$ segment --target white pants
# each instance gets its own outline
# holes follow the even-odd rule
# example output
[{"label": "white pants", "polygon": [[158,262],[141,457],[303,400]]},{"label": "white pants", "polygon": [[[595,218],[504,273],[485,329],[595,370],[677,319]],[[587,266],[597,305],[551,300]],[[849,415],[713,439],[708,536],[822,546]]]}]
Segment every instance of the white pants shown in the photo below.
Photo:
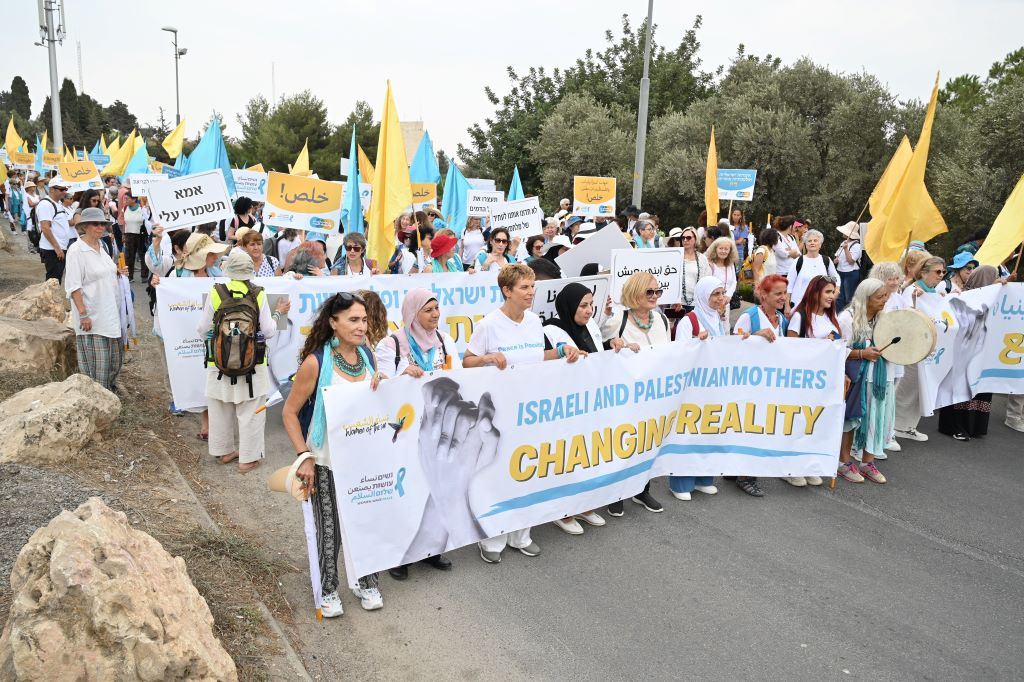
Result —
[{"label": "white pants", "polygon": [[1019,395],[1007,395],[1006,422],[1013,423],[1020,425],[1024,424],[1024,394]]},{"label": "white pants", "polygon": [[517,549],[528,547],[532,542],[530,535],[531,528],[527,528],[485,539],[479,543],[483,550],[490,552],[499,553],[503,551],[507,545]]},{"label": "white pants", "polygon": [[214,398],[208,398],[209,424],[209,455],[219,457],[239,450],[239,463],[248,463],[260,460],[264,455],[264,443],[266,410],[257,414],[256,410],[265,403],[266,397],[261,395],[253,399],[238,403],[225,402]]},{"label": "white pants", "polygon": [[906,431],[917,428],[921,418],[920,395],[920,389],[918,373],[918,365],[905,365],[905,373],[898,383],[896,391],[895,431]]}]

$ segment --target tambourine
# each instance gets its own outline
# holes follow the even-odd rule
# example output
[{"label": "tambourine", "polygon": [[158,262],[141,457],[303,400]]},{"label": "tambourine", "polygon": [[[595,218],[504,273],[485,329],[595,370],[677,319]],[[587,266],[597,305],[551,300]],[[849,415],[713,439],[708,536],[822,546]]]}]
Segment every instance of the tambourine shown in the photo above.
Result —
[{"label": "tambourine", "polygon": [[887,361],[901,365],[913,365],[923,360],[935,350],[937,339],[937,331],[934,323],[927,314],[915,309],[904,309],[880,313],[874,330],[873,345],[881,350],[881,354]]}]

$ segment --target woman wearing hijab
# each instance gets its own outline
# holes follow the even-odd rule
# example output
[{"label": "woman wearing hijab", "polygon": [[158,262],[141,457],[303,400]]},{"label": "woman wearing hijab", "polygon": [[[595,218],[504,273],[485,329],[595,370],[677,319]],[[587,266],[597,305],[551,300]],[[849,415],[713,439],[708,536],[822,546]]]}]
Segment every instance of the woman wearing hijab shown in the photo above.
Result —
[{"label": "woman wearing hijab", "polygon": [[[717,277],[707,276],[697,282],[694,293],[694,310],[687,314],[685,321],[681,321],[676,334],[686,334],[686,324],[690,324],[692,337],[702,340],[715,337],[723,337],[729,334],[728,327],[724,319],[724,311],[728,303],[725,284]],[[673,496],[677,499],[687,501],[691,499],[691,493],[695,490],[712,496],[718,492],[713,476],[669,476],[669,485]]]},{"label": "woman wearing hijab", "polygon": [[[985,436],[988,431],[988,426],[992,405],[992,393],[978,393],[970,400],[943,407],[939,411],[938,431],[959,441],[964,441]],[[964,286],[964,291],[992,285],[998,281],[998,271],[993,266],[985,265],[974,269]]]}]

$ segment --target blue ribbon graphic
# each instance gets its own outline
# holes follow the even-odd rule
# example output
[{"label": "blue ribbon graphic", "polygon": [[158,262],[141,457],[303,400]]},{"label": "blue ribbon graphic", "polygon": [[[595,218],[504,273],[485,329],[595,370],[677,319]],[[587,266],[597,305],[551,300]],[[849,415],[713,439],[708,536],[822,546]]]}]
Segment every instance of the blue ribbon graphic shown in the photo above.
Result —
[{"label": "blue ribbon graphic", "polygon": [[403,467],[397,471],[396,476],[395,490],[397,491],[400,497],[404,496],[404,489],[402,484],[406,474],[406,469]]}]

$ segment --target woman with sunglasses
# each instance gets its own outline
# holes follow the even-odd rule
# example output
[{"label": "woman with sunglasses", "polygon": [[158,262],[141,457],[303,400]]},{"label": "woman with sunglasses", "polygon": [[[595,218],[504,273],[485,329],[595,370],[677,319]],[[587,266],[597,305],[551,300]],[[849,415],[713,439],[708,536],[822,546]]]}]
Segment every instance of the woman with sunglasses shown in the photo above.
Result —
[{"label": "woman with sunglasses", "polygon": [[[374,391],[385,376],[377,371],[373,350],[366,346],[367,312],[362,296],[340,291],[321,306],[300,354],[300,366],[282,412],[284,428],[298,457],[304,458],[296,473],[310,494],[316,531],[322,594],[322,614],[329,618],[342,615],[343,609],[338,592],[339,580],[337,562],[341,541],[336,492],[330,469],[331,462],[327,445],[327,423],[322,394],[325,387],[336,384],[369,382]],[[372,574],[360,578],[353,592],[365,610],[382,609],[383,601],[378,586],[378,575]]]},{"label": "woman with sunglasses", "polygon": [[947,270],[952,272],[947,284],[946,289],[948,293],[961,293],[967,289],[967,283],[971,275],[978,265],[978,261],[974,259],[970,253],[963,252],[956,255]]},{"label": "woman with sunglasses", "polygon": [[[662,294],[658,281],[651,273],[640,271],[633,273],[624,283],[620,298],[624,310],[620,313],[607,315],[601,329],[605,349],[617,350],[627,347],[637,353],[642,348],[671,342],[670,324],[668,319],[659,307],[658,302]],[[632,498],[634,502],[655,513],[663,511],[663,506],[650,493],[649,481],[642,492]],[[608,512],[612,517],[621,517],[624,513],[622,500],[609,505]]]},{"label": "woman with sunglasses", "polygon": [[515,263],[516,259],[512,256],[518,247],[519,241],[510,239],[509,232],[504,228],[497,228],[491,232],[487,244],[486,251],[481,251],[477,256],[477,270],[481,272],[500,269],[506,265]]},{"label": "woman with sunglasses", "polygon": [[340,276],[355,276],[380,274],[376,262],[365,257],[367,245],[365,237],[360,233],[346,233],[344,240],[344,257],[337,257],[332,270],[332,274]]},{"label": "woman with sunglasses", "polygon": [[682,230],[681,241],[684,251],[682,269],[682,285],[683,313],[690,313],[694,308],[694,293],[697,281],[710,274],[710,265],[705,255],[697,249],[697,230],[692,227],[687,227]]}]

